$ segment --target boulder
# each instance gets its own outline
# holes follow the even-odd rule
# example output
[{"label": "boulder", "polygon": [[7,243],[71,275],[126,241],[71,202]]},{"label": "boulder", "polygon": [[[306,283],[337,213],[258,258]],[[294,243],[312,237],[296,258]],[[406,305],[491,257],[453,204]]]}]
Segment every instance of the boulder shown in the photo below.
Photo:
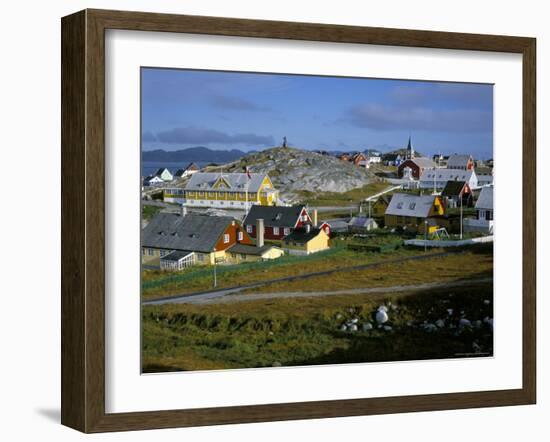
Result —
[{"label": "boulder", "polygon": [[379,309],[376,313],[375,317],[376,321],[380,324],[382,324],[388,321],[388,316],[385,310],[381,310]]}]

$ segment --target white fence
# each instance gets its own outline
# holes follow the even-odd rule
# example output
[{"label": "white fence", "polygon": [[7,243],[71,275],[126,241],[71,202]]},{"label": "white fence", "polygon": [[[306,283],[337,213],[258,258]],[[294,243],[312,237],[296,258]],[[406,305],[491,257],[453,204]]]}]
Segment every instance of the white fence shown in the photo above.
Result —
[{"label": "white fence", "polygon": [[405,240],[404,244],[409,246],[430,247],[457,247],[485,243],[493,242],[494,238],[495,237],[492,235],[482,237],[460,240],[425,240],[417,239]]}]

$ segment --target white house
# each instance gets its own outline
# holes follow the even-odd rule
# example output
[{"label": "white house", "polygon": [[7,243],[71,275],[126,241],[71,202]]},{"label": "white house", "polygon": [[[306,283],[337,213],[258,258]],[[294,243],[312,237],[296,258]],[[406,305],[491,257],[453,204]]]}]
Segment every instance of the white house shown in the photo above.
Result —
[{"label": "white house", "polygon": [[481,191],[475,206],[476,212],[476,218],[468,218],[464,220],[464,231],[479,231],[491,234],[493,233],[494,216],[493,197],[493,189],[492,185],[487,187],[483,187]]},{"label": "white house", "polygon": [[426,169],[420,178],[419,185],[420,189],[429,189],[442,190],[446,185],[448,181],[463,181],[467,183],[471,189],[478,188],[478,180],[474,170],[449,169],[441,168]]},{"label": "white house", "polygon": [[151,176],[149,176],[144,179],[143,184],[145,186],[152,186],[159,185],[164,183],[164,180],[161,178],[155,175]]},{"label": "white house", "polygon": [[197,173],[200,169],[197,165],[198,164],[191,162],[193,163],[188,164],[188,166],[182,169],[179,169],[175,172],[174,177],[177,178],[183,178],[192,175],[193,173]]},{"label": "white house", "polygon": [[171,181],[173,180],[173,176],[171,172],[166,168],[159,168],[154,175],[160,178],[164,181]]}]

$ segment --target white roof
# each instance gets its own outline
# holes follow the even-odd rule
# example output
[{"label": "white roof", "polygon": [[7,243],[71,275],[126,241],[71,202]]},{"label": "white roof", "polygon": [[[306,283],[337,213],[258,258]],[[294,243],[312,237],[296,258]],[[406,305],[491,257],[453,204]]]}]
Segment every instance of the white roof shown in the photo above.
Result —
[{"label": "white roof", "polygon": [[488,187],[483,187],[481,191],[475,206],[476,209],[486,209],[493,210],[493,187],[492,186]]},{"label": "white roof", "polygon": [[446,181],[462,181],[469,182],[471,179],[473,173],[475,177],[475,172],[471,170],[449,169],[441,168],[435,168],[433,169],[425,170],[420,178],[420,182]]},{"label": "white roof", "polygon": [[203,191],[212,189],[214,184],[221,178],[230,186],[227,190],[242,192],[247,190],[250,192],[257,192],[260,188],[263,181],[267,175],[259,173],[251,173],[249,178],[247,173],[210,173],[198,172],[191,175],[191,178],[185,188],[186,190]]},{"label": "white roof", "polygon": [[415,195],[404,193],[394,193],[385,213],[387,215],[393,215],[415,217],[427,217],[434,203],[436,196],[432,195]]}]

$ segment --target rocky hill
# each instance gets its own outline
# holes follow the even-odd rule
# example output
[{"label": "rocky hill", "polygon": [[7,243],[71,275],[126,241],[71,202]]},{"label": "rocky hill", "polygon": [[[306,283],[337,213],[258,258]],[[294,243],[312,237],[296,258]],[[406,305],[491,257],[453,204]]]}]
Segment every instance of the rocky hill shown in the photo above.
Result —
[{"label": "rocky hill", "polygon": [[277,147],[247,155],[231,163],[226,164],[221,168],[225,172],[243,172],[247,166],[252,173],[267,173],[280,193],[281,197],[288,202],[296,201],[299,196],[300,191],[325,192],[343,192],[363,186],[373,181],[373,174],[365,169],[340,160],[335,157],[295,148],[285,148]]}]

